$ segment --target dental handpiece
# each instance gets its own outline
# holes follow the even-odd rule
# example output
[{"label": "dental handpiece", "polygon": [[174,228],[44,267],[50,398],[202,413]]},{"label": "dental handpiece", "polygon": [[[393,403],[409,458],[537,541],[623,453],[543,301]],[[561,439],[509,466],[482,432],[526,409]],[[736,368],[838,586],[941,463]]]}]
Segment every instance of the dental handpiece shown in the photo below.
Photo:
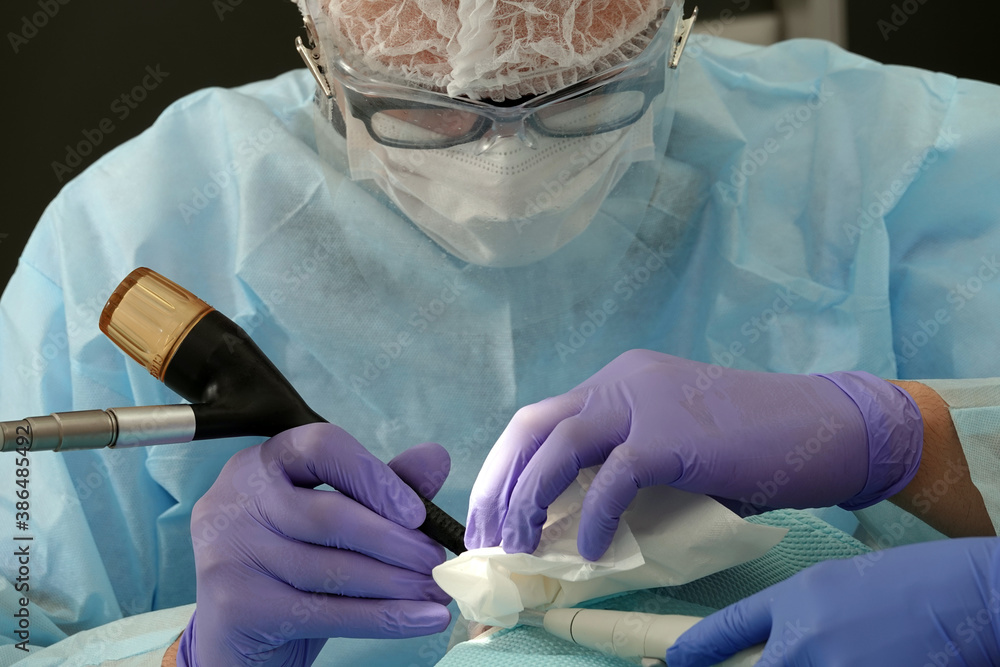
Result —
[{"label": "dental handpiece", "polygon": [[[544,628],[547,632],[563,639],[599,652],[617,656],[647,667],[665,664],[666,650],[674,644],[681,635],[701,619],[697,617],[674,615],[661,615],[638,612],[572,608],[550,610],[543,613],[526,611],[520,614],[519,623]],[[764,645],[758,645],[741,651],[717,665],[721,667],[752,667],[761,659]]]},{"label": "dental handpiece", "polygon": [[[60,413],[0,423],[3,440],[0,451],[58,451],[112,447],[116,448],[187,442],[195,440],[245,436],[271,436],[300,425],[326,421],[306,404],[290,383],[238,325],[182,287],[151,270],[141,267],[129,274],[110,297],[101,315],[100,328],[113,342],[167,386],[192,404],[117,408]],[[464,526],[418,493],[426,508],[426,519],[419,529],[456,555],[464,552]]]}]

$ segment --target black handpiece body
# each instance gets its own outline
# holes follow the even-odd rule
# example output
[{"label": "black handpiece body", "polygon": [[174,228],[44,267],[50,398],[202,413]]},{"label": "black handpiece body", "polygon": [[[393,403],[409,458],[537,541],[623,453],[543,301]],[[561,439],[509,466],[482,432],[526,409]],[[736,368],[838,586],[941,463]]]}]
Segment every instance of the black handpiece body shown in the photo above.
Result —
[{"label": "black handpiece body", "polygon": [[[190,331],[176,349],[163,376],[165,385],[192,403],[196,419],[195,440],[253,435],[270,437],[296,426],[326,421],[309,407],[284,376],[241,328],[220,312],[213,310],[204,316]],[[464,526],[419,493],[426,510],[426,519],[419,529],[456,555],[464,552]]]}]

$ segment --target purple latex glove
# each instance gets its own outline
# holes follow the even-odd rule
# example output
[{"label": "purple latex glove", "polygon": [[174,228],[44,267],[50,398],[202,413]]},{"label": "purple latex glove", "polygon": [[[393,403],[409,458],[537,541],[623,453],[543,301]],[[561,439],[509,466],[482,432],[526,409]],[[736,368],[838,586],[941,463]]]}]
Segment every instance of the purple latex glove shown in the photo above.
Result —
[{"label": "purple latex glove", "polygon": [[569,486],[581,469],[604,463],[584,498],[578,542],[581,555],[596,561],[611,543],[619,518],[641,488],[660,484],[716,497],[744,516],[774,508],[824,507],[839,504],[850,510],[868,506],[900,491],[917,471],[924,437],[920,412],[907,392],[868,373],[848,372],[820,375],[796,375],[732,370],[644,350],[627,351],[572,391],[518,410],[489,455],[472,490],[465,543],[471,548],[502,545],[508,553],[535,551],[548,506]]},{"label": "purple latex glove", "polygon": [[670,667],[702,667],[714,664],[744,648],[767,642],[759,665],[849,665],[858,667],[976,665],[999,665],[1000,562],[1000,541],[996,538],[971,538],[911,545],[843,560],[823,562],[710,616],[689,629],[665,654]]},{"label": "purple latex glove", "polygon": [[[445,560],[444,549],[416,529],[425,518],[424,506],[407,482],[432,498],[450,468],[448,453],[432,442],[409,449],[387,465],[374,457],[346,432],[332,424],[312,424],[288,430],[259,445],[239,452],[228,461],[214,484],[193,508],[191,524],[197,574],[197,608],[181,640],[177,663],[183,667],[227,665],[310,665],[329,637],[398,638],[442,632],[450,622],[449,597],[432,581],[431,569]],[[338,492],[313,489],[324,482]]]}]

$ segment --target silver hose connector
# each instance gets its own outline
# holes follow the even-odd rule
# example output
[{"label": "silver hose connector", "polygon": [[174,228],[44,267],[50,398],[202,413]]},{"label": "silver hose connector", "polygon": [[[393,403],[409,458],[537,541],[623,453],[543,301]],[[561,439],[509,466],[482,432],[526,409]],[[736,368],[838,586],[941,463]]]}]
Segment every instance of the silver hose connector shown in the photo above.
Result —
[{"label": "silver hose connector", "polygon": [[191,442],[195,434],[195,417],[190,405],[170,405],[162,406],[114,408],[107,410],[95,410],[55,413],[48,416],[30,417],[20,420],[0,422],[2,441],[1,451],[61,451],[110,447],[120,448],[161,444]]}]

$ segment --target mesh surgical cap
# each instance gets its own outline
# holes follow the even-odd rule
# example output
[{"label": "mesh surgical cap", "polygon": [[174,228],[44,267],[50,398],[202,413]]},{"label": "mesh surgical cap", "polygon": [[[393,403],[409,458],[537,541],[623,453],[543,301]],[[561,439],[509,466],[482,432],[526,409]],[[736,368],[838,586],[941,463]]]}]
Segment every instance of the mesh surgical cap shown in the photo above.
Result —
[{"label": "mesh surgical cap", "polygon": [[329,18],[335,34],[331,35],[347,63],[375,78],[442,91],[453,97],[464,96],[497,102],[545,93],[573,84],[638,55],[652,37],[647,29],[663,5],[662,0],[320,0],[321,9]]}]

